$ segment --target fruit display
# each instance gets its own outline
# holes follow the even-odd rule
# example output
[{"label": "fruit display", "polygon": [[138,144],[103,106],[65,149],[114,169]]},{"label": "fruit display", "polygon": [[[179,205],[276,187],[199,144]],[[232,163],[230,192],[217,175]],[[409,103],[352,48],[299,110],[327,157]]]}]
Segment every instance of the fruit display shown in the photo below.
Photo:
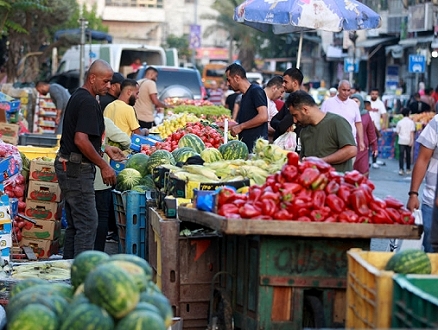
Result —
[{"label": "fruit display", "polygon": [[152,269],[144,259],[131,255],[117,255],[109,256],[102,252],[92,251],[87,251],[78,255],[71,266],[71,279],[72,285],[64,283],[55,283],[34,278],[24,279],[11,290],[6,312],[8,322],[7,328],[12,330],[25,329],[43,330],[100,329],[104,330],[115,329],[160,329],[164,330],[172,324],[172,311],[169,301],[152,281]]},{"label": "fruit display", "polygon": [[186,113],[182,113],[178,114],[175,114],[168,117],[159,125],[150,129],[149,132],[152,133],[158,133],[161,138],[164,139],[166,138],[174,132],[179,129],[183,129],[189,123],[195,123],[200,121],[200,118],[192,114]]},{"label": "fruit display", "polygon": [[357,171],[353,171],[342,174],[335,171],[332,166],[316,157],[306,157],[305,161],[300,161],[298,154],[290,151],[287,155],[288,160],[281,170],[268,176],[264,184],[250,186],[247,194],[236,193],[233,189],[225,187],[218,192],[218,214],[228,218],[261,219],[270,220],[270,219],[312,222],[372,223],[377,224],[397,224],[414,225],[414,218],[411,212],[403,207],[402,202],[390,196],[382,200],[373,196],[374,184],[367,178]]},{"label": "fruit display", "polygon": [[195,114],[198,118],[205,119],[211,121],[222,121],[226,118],[231,120],[231,111],[223,106],[216,106],[211,104],[209,105],[198,106],[196,105],[180,105],[176,106],[172,109],[170,111],[175,114],[186,113]]},{"label": "fruit display", "polygon": [[428,255],[424,251],[416,249],[407,249],[394,254],[391,258],[390,258],[385,267],[385,270],[390,271],[394,271],[395,273],[406,274],[431,274],[432,268],[431,261]]}]

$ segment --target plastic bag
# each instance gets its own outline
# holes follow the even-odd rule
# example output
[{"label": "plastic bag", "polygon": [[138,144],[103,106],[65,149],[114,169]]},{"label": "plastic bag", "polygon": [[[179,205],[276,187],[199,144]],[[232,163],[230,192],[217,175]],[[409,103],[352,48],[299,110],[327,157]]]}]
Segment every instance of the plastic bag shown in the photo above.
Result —
[{"label": "plastic bag", "polygon": [[[423,250],[423,246],[422,246],[424,234],[424,231],[419,239],[415,240],[406,239],[400,240],[402,239],[397,239],[393,242],[391,247],[389,251],[395,251],[397,252],[402,251],[408,249],[416,249]],[[421,210],[417,209],[413,210],[413,214],[415,218],[415,225],[422,225],[423,223],[422,214]],[[391,241],[390,244],[391,246]]]},{"label": "plastic bag", "polygon": [[276,139],[273,143],[274,144],[281,147],[283,149],[288,150],[295,151],[296,145],[296,133],[291,131],[290,131],[283,134]]}]

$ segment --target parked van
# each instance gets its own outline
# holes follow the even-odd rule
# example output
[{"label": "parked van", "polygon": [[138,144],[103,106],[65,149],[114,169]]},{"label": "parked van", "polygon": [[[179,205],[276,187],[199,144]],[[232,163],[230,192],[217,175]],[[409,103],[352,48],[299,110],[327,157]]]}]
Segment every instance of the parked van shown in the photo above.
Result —
[{"label": "parked van", "polygon": [[[97,59],[102,59],[108,62],[114,71],[122,73],[125,77],[136,70],[130,65],[139,59],[142,64],[155,65],[166,65],[166,55],[165,51],[162,47],[134,44],[86,44],[84,47],[84,70],[87,70],[93,61]],[[76,45],[67,50],[63,55],[57,70],[57,74],[68,71],[80,69],[80,46]]]},{"label": "parked van", "polygon": [[211,88],[211,83],[215,80],[219,87],[221,83],[226,80],[225,75],[225,71],[228,65],[225,63],[209,63],[204,66],[202,76],[202,81],[204,85],[205,88],[207,89]]}]

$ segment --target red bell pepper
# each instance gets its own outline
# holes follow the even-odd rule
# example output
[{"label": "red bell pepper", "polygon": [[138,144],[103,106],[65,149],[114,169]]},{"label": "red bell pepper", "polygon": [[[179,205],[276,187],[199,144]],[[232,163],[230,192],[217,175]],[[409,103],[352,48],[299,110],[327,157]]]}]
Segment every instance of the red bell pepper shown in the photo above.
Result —
[{"label": "red bell pepper", "polygon": [[293,212],[295,216],[299,217],[304,216],[308,216],[310,214],[311,208],[311,203],[310,205],[306,207],[302,207],[298,208],[298,206],[294,206],[294,212]]},{"label": "red bell pepper", "polygon": [[299,157],[298,153],[294,152],[289,152],[287,155],[287,164],[290,165],[297,167],[299,162]]},{"label": "red bell pepper", "polygon": [[296,220],[298,221],[307,222],[311,222],[311,219],[307,216],[301,216]]},{"label": "red bell pepper", "polygon": [[338,215],[336,214],[332,214],[330,215],[326,218],[324,222],[338,222]]},{"label": "red bell pepper", "polygon": [[242,206],[248,202],[247,200],[240,199],[236,199],[231,203],[233,204],[237,206],[237,207],[241,207]]},{"label": "red bell pepper", "polygon": [[298,175],[298,170],[296,166],[287,164],[285,165],[284,165],[281,171],[281,176],[282,176],[284,181],[287,182],[295,182],[296,178]]},{"label": "red bell pepper", "polygon": [[262,189],[260,186],[254,185],[252,186],[250,186],[248,192],[248,200],[251,201],[255,201],[259,200],[260,197],[262,193]]},{"label": "red bell pepper", "polygon": [[378,211],[386,208],[386,204],[382,199],[375,197],[370,202],[370,207],[372,211]]},{"label": "red bell pepper", "polygon": [[387,196],[384,200],[385,202],[387,207],[392,207],[390,208],[398,209],[402,207],[403,207],[403,203],[395,198],[391,196]]},{"label": "red bell pepper", "polygon": [[310,187],[315,180],[317,180],[317,179],[320,174],[319,170],[318,170],[315,168],[306,168],[301,174],[299,177],[299,182],[305,187]]},{"label": "red bell pepper", "polygon": [[373,196],[371,188],[366,184],[365,183],[361,183],[359,186],[359,189],[363,191],[366,197],[368,204],[372,199],[373,201]]},{"label": "red bell pepper", "polygon": [[365,177],[364,181],[361,183],[363,183],[369,186],[372,192],[373,191],[375,190],[375,186],[373,182],[369,179]]},{"label": "red bell pepper", "polygon": [[264,199],[266,200],[262,200],[262,215],[267,215],[273,217],[278,210],[279,210],[277,205],[275,201],[271,199]]},{"label": "red bell pepper", "polygon": [[282,201],[288,202],[293,200],[295,196],[302,188],[302,186],[296,183],[293,183],[285,182],[280,189],[281,197]]},{"label": "red bell pepper", "polygon": [[325,188],[327,195],[332,194],[337,194],[338,191],[340,186],[339,185],[336,181],[333,180],[328,182]]},{"label": "red bell pepper", "polygon": [[324,191],[320,190],[317,190],[313,192],[313,207],[316,209],[320,209],[324,206],[326,199],[326,195]]},{"label": "red bell pepper", "polygon": [[217,213],[222,216],[229,218],[231,215],[235,215],[235,214],[239,215],[239,207],[233,204],[229,203],[225,204],[222,204],[224,205],[220,206]]},{"label": "red bell pepper", "polygon": [[218,201],[218,205],[220,206],[229,202],[230,201],[234,200],[234,197],[236,193],[234,189],[230,187],[225,186],[221,188],[220,189],[217,195]]},{"label": "red bell pepper", "polygon": [[283,175],[282,171],[278,171],[274,174],[274,178],[277,184],[278,183],[283,184],[283,183],[287,181],[286,180],[284,176]]},{"label": "red bell pepper", "polygon": [[337,214],[341,213],[344,209],[345,208],[345,204],[343,200],[339,197],[333,194],[329,194],[326,198],[326,205],[331,209],[333,213]]},{"label": "red bell pepper", "polygon": [[266,215],[258,215],[253,217],[250,219],[259,220],[270,220],[274,219],[270,216]]},{"label": "red bell pepper", "polygon": [[320,172],[325,173],[330,171],[333,170],[333,167],[329,164],[321,159],[317,157],[309,156],[311,157],[306,157],[302,164],[307,168],[315,168],[319,170]]},{"label": "red bell pepper", "polygon": [[312,202],[312,198],[313,198],[311,190],[303,189],[295,196],[300,199],[301,199],[306,202]]},{"label": "red bell pepper", "polygon": [[328,179],[324,173],[321,173],[316,180],[312,182],[311,187],[314,190],[324,190],[328,182]]},{"label": "red bell pepper", "polygon": [[345,204],[345,206],[349,205],[349,197],[351,193],[349,188],[347,186],[343,185],[342,184],[339,188],[337,195]]},{"label": "red bell pepper", "polygon": [[349,183],[355,186],[359,186],[362,182],[364,180],[365,176],[356,170],[351,171],[347,172],[346,172],[344,176],[344,181],[347,183]]},{"label": "red bell pepper", "polygon": [[279,193],[267,191],[265,190],[261,195],[259,200],[263,202],[263,204],[266,200],[270,200],[274,201],[275,204],[278,204],[280,201],[280,195]]},{"label": "red bell pepper", "polygon": [[357,223],[359,219],[359,215],[355,212],[351,210],[347,209],[345,210],[339,214],[338,218],[339,222],[350,223]]},{"label": "red bell pepper", "polygon": [[325,220],[326,216],[325,212],[323,212],[320,210],[312,210],[310,213],[310,217],[313,222],[321,222]]},{"label": "red bell pepper", "polygon": [[293,220],[293,215],[289,213],[286,209],[281,209],[281,210],[275,213],[274,218],[278,220]]},{"label": "red bell pepper", "polygon": [[358,220],[358,223],[372,223],[372,221],[371,217],[367,216],[360,216]]},{"label": "red bell pepper", "polygon": [[240,208],[239,211],[240,216],[245,219],[249,219],[253,218],[258,217],[261,215],[261,210],[255,207],[255,206],[248,203],[247,203]]},{"label": "red bell pepper", "polygon": [[403,222],[400,214],[399,211],[393,208],[389,207],[388,206],[385,210],[388,214],[391,220],[395,223],[404,224],[404,222]]},{"label": "red bell pepper", "polygon": [[400,214],[401,222],[403,224],[410,225],[414,225],[415,223],[415,218],[411,211],[403,207],[398,210]]},{"label": "red bell pepper", "polygon": [[385,209],[381,209],[379,210],[374,210],[373,212],[372,219],[373,223],[378,224],[391,224],[393,223],[390,218],[388,214]]},{"label": "red bell pepper", "polygon": [[334,171],[331,171],[327,173],[327,177],[328,177],[330,182],[333,181],[339,184],[343,183],[344,181],[344,177],[343,173],[338,172]]},{"label": "red bell pepper", "polygon": [[359,189],[354,190],[350,195],[350,204],[355,212],[362,216],[369,216],[371,212],[370,208],[369,208],[367,199],[366,195],[364,191]]}]

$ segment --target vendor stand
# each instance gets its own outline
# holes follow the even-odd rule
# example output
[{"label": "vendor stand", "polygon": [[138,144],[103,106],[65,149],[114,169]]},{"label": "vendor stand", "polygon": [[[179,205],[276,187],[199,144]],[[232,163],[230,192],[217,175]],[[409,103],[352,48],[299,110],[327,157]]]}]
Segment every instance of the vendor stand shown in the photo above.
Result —
[{"label": "vendor stand", "polygon": [[178,211],[179,219],[199,224],[216,230],[223,235],[221,261],[221,270],[226,274],[221,281],[222,290],[230,297],[235,327],[241,329],[299,329],[303,327],[339,327],[344,325],[345,319],[346,302],[347,252],[350,248],[357,247],[369,250],[371,238],[395,238],[416,239],[420,237],[422,230],[421,226],[403,225],[324,223],[305,223],[293,221],[228,219],[212,213],[202,212],[192,208],[180,207]]}]

